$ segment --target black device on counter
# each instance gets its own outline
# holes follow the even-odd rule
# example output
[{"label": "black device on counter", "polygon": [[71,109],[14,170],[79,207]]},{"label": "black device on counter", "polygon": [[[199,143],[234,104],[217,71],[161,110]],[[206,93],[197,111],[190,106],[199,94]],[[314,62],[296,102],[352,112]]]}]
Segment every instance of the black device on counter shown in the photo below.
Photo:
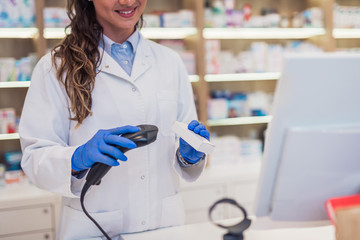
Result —
[{"label": "black device on counter", "polygon": [[[95,220],[89,214],[86,210],[84,204],[84,199],[85,195],[89,188],[93,185],[99,185],[102,179],[107,173],[111,168],[111,166],[101,163],[95,163],[88,172],[84,186],[82,189],[80,199],[81,205],[84,212],[87,216],[99,229],[104,235],[107,239],[112,240],[108,235]],[[158,129],[155,125],[138,125],[139,131],[135,133],[129,133],[121,135],[121,136],[126,138],[132,141],[136,144],[137,148],[140,147],[145,146],[155,141],[157,137]],[[130,150],[129,148],[117,147],[124,153]]]},{"label": "black device on counter", "polygon": [[[220,227],[225,229],[229,231],[227,233],[223,235],[223,240],[242,240],[244,239],[243,232],[250,227],[251,223],[251,219],[248,219],[246,210],[239,204],[234,200],[229,198],[225,198],[219,200],[212,205],[209,210],[209,219],[211,222],[219,227]],[[218,204],[225,204],[230,204],[240,209],[243,214],[243,220],[235,225],[227,226],[217,223],[215,223],[212,217],[212,212]]]}]

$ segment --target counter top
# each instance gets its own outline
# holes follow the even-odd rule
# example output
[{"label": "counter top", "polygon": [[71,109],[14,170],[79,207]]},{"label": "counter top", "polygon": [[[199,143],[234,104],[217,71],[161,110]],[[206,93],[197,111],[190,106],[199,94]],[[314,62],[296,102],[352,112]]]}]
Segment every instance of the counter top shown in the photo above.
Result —
[{"label": "counter top", "polygon": [[[219,240],[223,240],[223,234],[227,232],[209,222],[205,222],[203,223],[193,224],[181,226],[160,229],[136,234],[124,235],[122,236],[124,240],[170,240]],[[330,225],[326,226],[307,228],[289,228],[283,229],[261,230],[248,229],[244,234],[244,240],[320,240],[335,240],[335,234],[334,227]]]},{"label": "counter top", "polygon": [[60,202],[61,198],[60,196],[41,189],[29,183],[24,183],[20,184],[13,184],[0,189],[0,209],[5,208],[12,207],[14,204],[19,205],[24,205],[39,204],[51,202]]}]

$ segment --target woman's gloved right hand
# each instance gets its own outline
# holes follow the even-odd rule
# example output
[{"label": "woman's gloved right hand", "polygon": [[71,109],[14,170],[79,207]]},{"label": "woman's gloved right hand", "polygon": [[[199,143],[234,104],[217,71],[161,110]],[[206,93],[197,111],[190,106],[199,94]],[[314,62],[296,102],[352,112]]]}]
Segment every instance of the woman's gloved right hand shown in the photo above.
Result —
[{"label": "woman's gloved right hand", "polygon": [[83,145],[77,148],[74,153],[72,157],[72,169],[76,171],[84,170],[90,168],[94,163],[99,162],[103,163],[110,166],[118,166],[120,163],[116,160],[118,159],[126,162],[127,158],[116,146],[127,148],[131,149],[136,148],[136,144],[132,141],[119,135],[127,133],[134,133],[139,131],[139,128],[134,126],[125,126],[106,130],[100,130],[87,142]]}]

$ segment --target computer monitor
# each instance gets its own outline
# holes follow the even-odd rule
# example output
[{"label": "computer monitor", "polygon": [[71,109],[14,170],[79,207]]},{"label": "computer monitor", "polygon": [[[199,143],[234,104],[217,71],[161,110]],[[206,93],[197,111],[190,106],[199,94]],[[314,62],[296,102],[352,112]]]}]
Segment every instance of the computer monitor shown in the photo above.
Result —
[{"label": "computer monitor", "polygon": [[316,222],[328,219],[324,202],[331,197],[360,193],[360,54],[328,53],[318,53],[316,54],[301,54],[287,55],[284,59],[283,71],[276,88],[272,110],[273,117],[266,132],[263,164],[258,188],[255,211],[257,218],[266,217],[276,221]]}]

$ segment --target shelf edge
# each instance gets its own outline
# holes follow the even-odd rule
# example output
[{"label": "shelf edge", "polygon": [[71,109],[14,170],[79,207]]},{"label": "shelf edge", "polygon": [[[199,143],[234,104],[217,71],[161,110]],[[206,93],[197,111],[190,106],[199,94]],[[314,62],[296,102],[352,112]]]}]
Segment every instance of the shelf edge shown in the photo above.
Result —
[{"label": "shelf edge", "polygon": [[30,81],[16,81],[12,82],[0,82],[0,88],[28,88],[30,85]]},{"label": "shelf edge", "polygon": [[327,31],[323,28],[203,28],[203,35],[205,39],[305,39],[316,36],[325,35]]},{"label": "shelf edge", "polygon": [[21,39],[31,39],[36,37],[38,33],[38,29],[33,27],[31,28],[0,28],[0,38]]},{"label": "shelf edge", "polygon": [[218,82],[237,81],[251,81],[272,80],[277,80],[280,78],[281,74],[280,72],[269,72],[267,73],[247,73],[227,74],[209,74],[205,75],[205,81],[210,82]]},{"label": "shelf edge", "polygon": [[0,141],[3,140],[15,140],[20,139],[19,133],[12,133],[10,134],[0,134]]},{"label": "shelf edge", "polygon": [[240,117],[236,118],[218,119],[211,119],[207,121],[207,125],[211,127],[220,126],[242,125],[261,124],[265,124],[270,122],[272,118],[272,116],[255,116],[253,117]]}]

